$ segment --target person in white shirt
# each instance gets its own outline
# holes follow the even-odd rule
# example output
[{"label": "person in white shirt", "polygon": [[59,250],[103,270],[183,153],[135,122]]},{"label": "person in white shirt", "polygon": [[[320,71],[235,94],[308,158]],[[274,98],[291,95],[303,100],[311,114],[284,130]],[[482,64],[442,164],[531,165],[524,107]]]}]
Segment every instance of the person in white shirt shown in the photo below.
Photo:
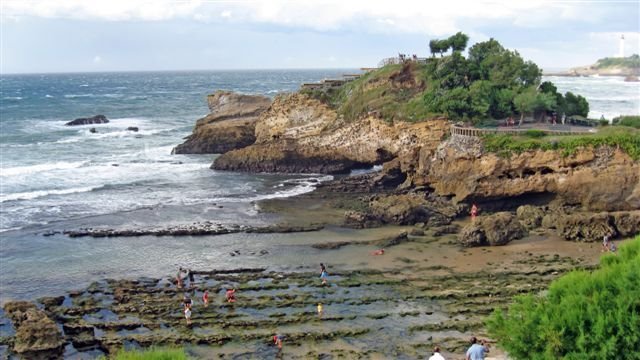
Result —
[{"label": "person in white shirt", "polygon": [[428,359],[431,360],[445,360],[445,359],[440,353],[440,349],[437,345],[433,350],[433,355]]}]

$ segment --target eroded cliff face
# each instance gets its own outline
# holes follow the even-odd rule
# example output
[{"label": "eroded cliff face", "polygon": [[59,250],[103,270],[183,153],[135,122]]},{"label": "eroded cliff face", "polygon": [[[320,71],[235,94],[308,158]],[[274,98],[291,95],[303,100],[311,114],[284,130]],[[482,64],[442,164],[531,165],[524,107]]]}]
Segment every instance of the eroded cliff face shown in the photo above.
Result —
[{"label": "eroded cliff face", "polygon": [[246,95],[225,91],[218,91],[208,97],[208,103],[211,113],[197,121],[193,132],[184,143],[177,146],[172,150],[174,154],[207,154],[222,153],[247,146],[253,144],[255,140],[255,125],[260,115],[269,108],[271,101],[268,97],[255,95]]},{"label": "eroded cliff face", "polygon": [[380,164],[396,157],[403,157],[422,148],[435,149],[449,131],[449,123],[444,120],[433,120],[416,123],[401,122],[390,124],[374,115],[369,115],[348,123],[341,119],[335,111],[325,104],[306,95],[297,93],[276,98],[269,110],[262,114],[255,128],[256,140],[255,144],[242,149],[231,151],[218,157],[211,168],[224,170],[287,172],[345,173],[354,168]]},{"label": "eroded cliff face", "polygon": [[597,148],[582,148],[572,155],[564,157],[560,151],[531,151],[504,157],[484,152],[480,140],[468,137],[454,135],[439,146],[435,152],[421,151],[416,172],[410,176],[415,185],[428,185],[437,194],[443,196],[452,196],[455,201],[476,201],[514,198],[524,195],[549,194],[555,203],[578,205],[585,210],[594,211],[634,210],[640,208],[640,164],[625,153],[618,149],[604,146]]}]

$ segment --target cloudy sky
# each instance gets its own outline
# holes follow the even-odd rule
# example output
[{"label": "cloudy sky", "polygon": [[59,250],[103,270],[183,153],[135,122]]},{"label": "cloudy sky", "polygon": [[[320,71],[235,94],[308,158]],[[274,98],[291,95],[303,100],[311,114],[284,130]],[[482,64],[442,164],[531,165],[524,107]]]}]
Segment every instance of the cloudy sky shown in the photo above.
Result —
[{"label": "cloudy sky", "polygon": [[428,39],[448,36],[458,31],[467,33],[473,43],[493,38],[548,70],[590,64],[599,58],[618,55],[620,34],[625,36],[625,54],[638,53],[640,45],[640,1],[545,1],[527,0],[482,1],[372,0],[300,1],[267,0],[263,1],[161,0],[2,0],[0,18],[0,73],[220,69],[325,68],[354,68],[376,65],[380,59],[402,53],[428,55]]}]

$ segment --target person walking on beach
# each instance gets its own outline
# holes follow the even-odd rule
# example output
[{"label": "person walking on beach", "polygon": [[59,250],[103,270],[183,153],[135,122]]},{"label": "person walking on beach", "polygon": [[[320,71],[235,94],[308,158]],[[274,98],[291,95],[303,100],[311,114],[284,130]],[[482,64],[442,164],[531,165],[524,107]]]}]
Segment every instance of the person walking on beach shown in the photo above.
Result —
[{"label": "person walking on beach", "polygon": [[320,277],[322,281],[322,285],[326,285],[327,283],[328,275],[325,265],[322,263],[320,263],[321,268],[321,272]]},{"label": "person walking on beach", "polygon": [[476,337],[472,337],[470,341],[472,346],[467,350],[466,355],[466,360],[485,360],[485,354],[489,352],[489,347],[485,340],[481,341],[481,344],[478,344],[478,341]]},{"label": "person walking on beach", "polygon": [[209,295],[208,290],[205,290],[202,296],[202,299],[205,307],[209,306],[208,305],[209,299]]},{"label": "person walking on beach", "polygon": [[432,356],[428,358],[430,359],[428,360],[445,360],[445,359],[440,353],[440,349],[437,345],[436,347],[434,347]]}]

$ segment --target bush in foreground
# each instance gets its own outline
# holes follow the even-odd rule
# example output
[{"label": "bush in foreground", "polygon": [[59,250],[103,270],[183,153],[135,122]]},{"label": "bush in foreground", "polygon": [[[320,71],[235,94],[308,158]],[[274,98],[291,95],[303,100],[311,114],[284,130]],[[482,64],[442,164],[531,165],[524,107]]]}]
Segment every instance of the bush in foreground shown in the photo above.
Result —
[{"label": "bush in foreground", "polygon": [[184,350],[180,348],[152,348],[144,350],[126,350],[122,349],[115,355],[114,359],[117,360],[187,360],[188,358]]},{"label": "bush in foreground", "polygon": [[608,254],[601,258],[600,267],[594,271],[574,271],[552,282],[547,295],[530,295],[519,296],[506,312],[496,310],[487,321],[489,332],[514,359],[640,359],[640,235],[630,242],[621,246],[618,255]]}]

